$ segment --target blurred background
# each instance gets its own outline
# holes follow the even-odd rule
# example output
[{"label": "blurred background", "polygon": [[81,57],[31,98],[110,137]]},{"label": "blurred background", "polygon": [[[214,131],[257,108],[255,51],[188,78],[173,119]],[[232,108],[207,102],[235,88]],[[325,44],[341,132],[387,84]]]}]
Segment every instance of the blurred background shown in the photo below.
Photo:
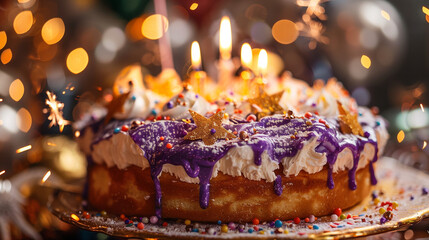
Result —
[{"label": "blurred background", "polygon": [[[343,83],[360,105],[379,108],[380,113],[389,121],[390,142],[386,154],[425,171],[429,170],[427,141],[429,141],[429,115],[427,89],[429,85],[429,2],[420,0],[319,0],[244,0],[227,1],[177,0],[167,1],[165,11],[151,0],[1,0],[0,6],[0,179],[7,179],[33,167],[44,167],[67,181],[73,182],[84,177],[86,173],[86,159],[79,152],[73,138],[79,132],[74,132],[71,125],[97,97],[106,96],[106,89],[111,88],[117,75],[126,65],[140,63],[145,75],[157,76],[163,69],[161,62],[160,38],[169,39],[173,65],[179,76],[185,77],[191,65],[190,48],[192,41],[197,40],[201,45],[203,67],[210,77],[218,74],[214,63],[219,59],[219,26],[222,15],[230,16],[232,26],[232,61],[239,61],[241,43],[249,42],[253,48],[266,48],[269,56],[269,73],[280,76],[286,72],[311,84],[316,79],[326,80],[335,76]],[[48,199],[33,186],[22,192],[28,203],[24,207],[25,218],[45,239],[108,238],[104,235],[80,231],[56,220],[42,204]],[[397,233],[394,238],[427,237],[428,223],[422,223],[406,234]],[[15,239],[27,239],[19,225],[12,227],[11,235]]]}]

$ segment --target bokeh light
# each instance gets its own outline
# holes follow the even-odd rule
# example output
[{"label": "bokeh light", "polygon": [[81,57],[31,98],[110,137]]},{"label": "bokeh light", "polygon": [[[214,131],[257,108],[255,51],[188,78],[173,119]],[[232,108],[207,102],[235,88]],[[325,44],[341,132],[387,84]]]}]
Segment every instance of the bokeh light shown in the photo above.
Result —
[{"label": "bokeh light", "polygon": [[102,43],[104,47],[108,50],[112,52],[116,52],[124,46],[126,40],[124,32],[119,28],[117,27],[111,27],[104,31],[102,38]]},{"label": "bokeh light", "polygon": [[404,139],[405,137],[405,134],[403,130],[400,130],[397,135],[397,140],[400,144]]},{"label": "bokeh light", "polygon": [[16,111],[14,109],[7,105],[1,105],[0,108],[0,120],[2,124],[0,126],[0,136],[0,140],[5,140],[7,136],[4,136],[5,131],[1,131],[1,128],[5,129],[8,133],[14,133],[18,132],[17,119]]},{"label": "bokeh light", "polygon": [[13,56],[12,52],[10,48],[6,49],[1,53],[0,58],[1,62],[6,65],[7,64],[12,60],[12,56]]},{"label": "bokeh light", "polygon": [[0,31],[0,50],[6,45],[7,41],[7,36],[5,31]]},{"label": "bokeh light", "polygon": [[168,29],[169,23],[168,24],[168,20],[165,16],[158,14],[153,14],[145,19],[141,27],[141,31],[144,37],[149,38],[147,39],[155,40],[161,38]]},{"label": "bokeh light", "polygon": [[387,12],[383,10],[381,10],[381,14],[386,20],[390,21],[390,14]]},{"label": "bokeh light", "polygon": [[266,22],[262,21],[257,21],[253,23],[250,29],[250,35],[253,41],[263,44],[269,44],[269,43],[272,39],[271,33],[271,29],[269,25]]},{"label": "bokeh light", "polygon": [[417,108],[410,111],[407,117],[407,122],[410,128],[421,128],[429,125],[429,118],[428,114],[423,111],[419,108]]},{"label": "bokeh light", "polygon": [[125,29],[127,35],[131,40],[136,41],[143,39],[144,37],[142,33],[142,25],[144,21],[144,18],[142,17],[137,17],[128,22]]},{"label": "bokeh light", "polygon": [[364,68],[369,69],[371,65],[371,60],[368,56],[364,55],[362,55],[361,59],[361,63]]},{"label": "bokeh light", "polygon": [[18,122],[18,129],[25,133],[29,131],[32,125],[32,118],[30,113],[27,109],[23,108],[22,108],[17,111]]},{"label": "bokeh light", "polygon": [[26,10],[19,13],[15,18],[13,22],[13,27],[16,33],[19,34],[23,34],[29,31],[33,24],[33,15],[31,11]]},{"label": "bokeh light", "polygon": [[45,42],[50,45],[54,44],[58,42],[63,38],[65,31],[65,26],[63,20],[60,18],[53,18],[49,20],[43,25],[41,32],[42,37]]},{"label": "bokeh light", "polygon": [[72,51],[71,51],[67,57],[66,64],[69,71],[75,74],[77,74],[81,72],[87,67],[89,60],[89,58],[87,52],[82,48],[77,48]]},{"label": "bokeh light", "polygon": [[190,10],[192,10],[192,11],[197,9],[198,7],[198,3],[192,3],[191,7],[190,5]]},{"label": "bokeh light", "polygon": [[17,102],[20,101],[24,94],[24,86],[21,80],[19,79],[15,79],[11,84],[9,88],[9,94],[12,99]]},{"label": "bokeh light", "polygon": [[274,39],[278,42],[282,44],[288,44],[292,43],[296,40],[299,35],[298,27],[297,27],[295,23],[289,20],[287,20],[283,19],[278,21],[273,25],[272,30],[272,35]]}]

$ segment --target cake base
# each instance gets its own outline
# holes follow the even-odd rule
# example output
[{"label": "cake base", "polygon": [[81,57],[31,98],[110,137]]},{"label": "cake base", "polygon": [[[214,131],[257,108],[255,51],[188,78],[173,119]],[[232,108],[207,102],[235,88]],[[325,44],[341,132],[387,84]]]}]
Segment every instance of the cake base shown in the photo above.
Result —
[{"label": "cake base", "polygon": [[[332,174],[335,186],[332,190],[327,187],[328,170],[326,167],[320,172],[313,174],[302,172],[297,176],[287,177],[281,177],[284,187],[282,196],[275,195],[273,182],[255,181],[242,177],[234,177],[220,173],[210,181],[210,201],[207,209],[202,209],[199,204],[199,184],[185,183],[167,173],[162,173],[160,180],[162,192],[162,218],[174,218],[187,219],[195,221],[214,222],[220,220],[224,222],[251,222],[255,217],[262,221],[271,221],[278,218],[284,220],[297,217],[304,218],[310,215],[321,216],[331,214],[335,208],[345,209],[353,206],[369,195],[371,190],[369,164],[366,167],[357,171],[356,176],[357,190],[350,190],[348,186],[348,170]],[[113,214],[124,214],[130,216],[155,216],[155,195],[154,184],[151,178],[149,169],[142,170],[135,166],[130,166],[125,170],[121,170],[116,167],[109,168],[105,165],[95,164],[89,168],[88,191],[88,200],[91,207],[97,210],[104,210]]]}]

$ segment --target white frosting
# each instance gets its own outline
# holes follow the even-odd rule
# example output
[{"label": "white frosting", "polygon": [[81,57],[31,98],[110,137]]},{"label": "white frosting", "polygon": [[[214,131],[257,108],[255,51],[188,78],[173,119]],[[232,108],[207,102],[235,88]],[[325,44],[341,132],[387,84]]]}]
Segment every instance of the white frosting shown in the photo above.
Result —
[{"label": "white frosting", "polygon": [[155,99],[157,99],[157,95],[151,92],[150,90],[134,90],[130,93],[128,98],[123,106],[123,112],[118,112],[113,115],[117,119],[139,118],[146,118],[155,106]]},{"label": "white frosting", "polygon": [[116,166],[120,169],[124,169],[130,165],[135,165],[140,167],[143,169],[147,168],[149,165],[148,161],[144,157],[144,153],[139,146],[137,146],[130,136],[126,133],[120,132],[107,139],[101,141],[93,146],[93,150],[91,155],[94,162],[100,164],[105,163],[109,167]]},{"label": "white frosting", "polygon": [[[215,164],[213,171],[212,178],[217,176],[218,172],[235,177],[239,175],[254,181],[264,180],[268,182],[273,182],[276,177],[274,171],[279,168],[278,163],[271,160],[265,151],[262,155],[262,162],[259,166],[254,163],[254,154],[250,146],[239,146],[230,149],[228,153]],[[131,165],[135,165],[144,169],[149,167],[148,161],[144,157],[143,152],[126,133],[122,132],[112,136],[110,139],[103,140],[95,145],[92,152],[92,156],[95,162],[100,164],[104,163],[110,167],[115,165],[120,169],[124,169]],[[303,143],[303,147],[294,157],[286,157],[281,160],[284,168],[283,173],[287,176],[296,176],[302,171],[312,174],[321,171],[327,162],[326,154],[316,152],[315,149],[318,144],[317,137],[314,137]],[[353,168],[353,156],[351,150],[347,148],[339,153],[336,161],[333,167],[333,173]],[[189,177],[182,166],[177,166],[169,164],[164,164],[162,171],[172,175],[184,182],[193,183],[199,183],[199,179]],[[367,143],[360,155],[358,169],[364,168],[373,157],[375,149],[373,145]],[[379,153],[382,152],[387,141],[388,135],[386,130],[384,126],[377,128],[376,132],[378,141]]]},{"label": "white frosting", "polygon": [[[172,118],[177,120],[180,119],[187,119],[191,118],[191,116],[189,112],[189,108],[190,109],[202,115],[205,115],[209,110],[210,112],[211,108],[210,103],[209,103],[200,95],[199,94],[197,98],[197,94],[191,91],[184,91],[183,93],[182,91],[183,97],[183,101],[186,102],[186,106],[178,105],[175,106],[170,109],[166,109],[160,113],[163,116],[168,116]],[[170,100],[170,102],[174,103],[178,97],[177,95]]]}]

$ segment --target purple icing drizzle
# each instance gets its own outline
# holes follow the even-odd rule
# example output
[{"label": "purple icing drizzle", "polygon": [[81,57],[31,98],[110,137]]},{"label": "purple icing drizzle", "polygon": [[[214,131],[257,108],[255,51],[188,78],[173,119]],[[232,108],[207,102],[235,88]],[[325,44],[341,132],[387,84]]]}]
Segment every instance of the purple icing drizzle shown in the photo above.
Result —
[{"label": "purple icing drizzle", "polygon": [[282,179],[280,175],[277,175],[275,180],[274,183],[274,191],[276,195],[280,196],[283,192],[283,188]]},{"label": "purple icing drizzle", "polygon": [[[198,177],[200,186],[200,208],[207,208],[209,204],[210,182],[214,165],[234,147],[246,145],[250,146],[254,153],[254,163],[258,166],[262,164],[262,154],[266,152],[271,160],[281,164],[281,160],[286,157],[293,157],[303,147],[304,143],[315,136],[319,144],[315,147],[316,152],[326,154],[328,165],[328,173],[327,186],[331,189],[335,188],[332,173],[338,154],[346,148],[350,149],[353,155],[353,167],[349,171],[349,187],[354,190],[357,186],[355,176],[359,161],[360,153],[367,142],[375,147],[375,156],[370,164],[371,184],[377,184],[372,163],[377,160],[378,149],[376,136],[374,128],[379,127],[371,116],[371,122],[364,122],[362,126],[368,137],[362,137],[350,134],[343,134],[339,132],[339,125],[336,118],[324,119],[329,123],[330,129],[318,122],[319,116],[313,116],[311,125],[306,124],[307,119],[296,118],[286,119],[280,115],[275,115],[263,118],[257,122],[222,125],[228,130],[239,132],[244,130],[250,136],[248,141],[243,141],[238,138],[228,140],[219,140],[213,145],[205,145],[200,141],[189,141],[183,139],[187,132],[195,128],[195,124],[178,121],[159,121],[147,123],[129,131],[129,134],[135,143],[143,150],[145,158],[149,161],[151,173],[155,186],[155,197],[156,215],[161,218],[161,186],[158,178],[165,163],[183,167],[188,176],[192,178]],[[92,144],[94,144],[113,135],[113,129],[124,124],[129,124],[132,120],[114,121],[109,124],[101,131],[97,135]],[[279,174],[274,182],[274,192],[280,196],[283,191],[281,177]],[[171,149],[166,148],[167,143],[173,144]],[[160,136],[164,137],[164,141],[159,140]],[[294,138],[290,137],[297,132]]]}]

